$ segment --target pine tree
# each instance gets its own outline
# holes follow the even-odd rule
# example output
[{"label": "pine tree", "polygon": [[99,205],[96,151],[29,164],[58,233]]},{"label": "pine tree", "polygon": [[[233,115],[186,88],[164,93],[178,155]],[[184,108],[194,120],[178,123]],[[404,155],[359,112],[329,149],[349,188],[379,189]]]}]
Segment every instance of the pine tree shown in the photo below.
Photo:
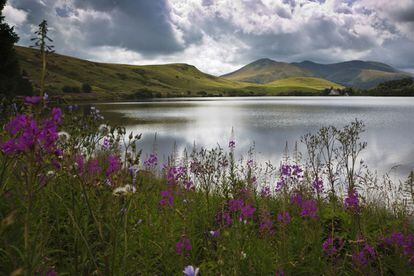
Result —
[{"label": "pine tree", "polygon": [[53,48],[55,46],[48,44],[54,41],[49,37],[48,36],[48,28],[47,21],[43,20],[39,25],[38,31],[35,32],[36,36],[36,37],[31,39],[36,43],[33,47],[34,47],[39,49],[40,51],[42,63],[41,78],[40,83],[40,92],[41,96],[43,96],[45,89],[45,80],[47,67],[47,62],[46,55],[54,52]]}]

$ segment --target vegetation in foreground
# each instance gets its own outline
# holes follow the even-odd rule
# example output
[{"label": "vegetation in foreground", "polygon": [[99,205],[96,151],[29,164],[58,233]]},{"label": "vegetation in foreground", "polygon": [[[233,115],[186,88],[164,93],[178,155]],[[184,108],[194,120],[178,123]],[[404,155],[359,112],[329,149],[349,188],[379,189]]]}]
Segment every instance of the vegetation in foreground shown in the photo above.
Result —
[{"label": "vegetation in foreground", "polygon": [[291,159],[286,153],[279,166],[257,164],[252,150],[241,160],[235,156],[236,140],[231,137],[227,149],[197,149],[179,156],[175,153],[166,160],[159,160],[155,150],[150,156],[140,157],[140,135],[129,134],[121,127],[113,127],[103,124],[104,120],[97,109],[93,108],[86,112],[71,106],[62,109],[48,106],[47,97],[27,97],[22,105],[1,105],[0,162],[0,274],[27,275],[192,275],[339,275],[409,275],[414,273],[414,241],[412,219],[413,173],[406,184],[407,192],[400,183],[393,183],[386,177],[381,179],[370,173],[358,156],[367,147],[358,137],[364,129],[362,122],[356,121],[342,129],[326,126],[317,133],[304,136],[302,140],[307,150],[301,154],[295,150]]}]

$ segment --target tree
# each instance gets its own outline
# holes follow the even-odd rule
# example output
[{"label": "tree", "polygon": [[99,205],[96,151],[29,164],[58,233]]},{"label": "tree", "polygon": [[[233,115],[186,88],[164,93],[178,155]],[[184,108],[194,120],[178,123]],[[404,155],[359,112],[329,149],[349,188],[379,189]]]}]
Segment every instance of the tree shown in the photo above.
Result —
[{"label": "tree", "polygon": [[86,83],[83,83],[82,86],[82,92],[85,93],[90,93],[92,92],[92,88],[90,84]]},{"label": "tree", "polygon": [[48,34],[48,30],[47,21],[43,20],[39,25],[38,29],[35,33],[36,36],[37,37],[30,39],[36,43],[30,47],[38,48],[40,51],[42,63],[42,67],[40,85],[40,93],[43,98],[45,87],[46,68],[47,64],[46,55],[54,52],[53,48],[55,46],[48,44],[53,42],[53,40],[46,34]]},{"label": "tree", "polygon": [[[0,94],[8,96],[12,96],[20,94],[26,94],[31,93],[32,88],[30,82],[29,85],[27,79],[23,81],[21,74],[17,56],[16,52],[14,48],[14,44],[18,42],[19,39],[17,35],[14,31],[14,28],[9,26],[8,24],[4,22],[4,17],[2,13],[4,7],[6,3],[6,0],[0,0]],[[28,90],[23,92],[21,89]]]}]

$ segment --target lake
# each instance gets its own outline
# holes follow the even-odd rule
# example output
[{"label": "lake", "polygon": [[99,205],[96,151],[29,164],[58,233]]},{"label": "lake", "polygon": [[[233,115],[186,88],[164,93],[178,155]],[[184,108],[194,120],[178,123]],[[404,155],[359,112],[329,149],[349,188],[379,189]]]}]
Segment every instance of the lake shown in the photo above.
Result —
[{"label": "lake", "polygon": [[361,138],[369,144],[362,157],[370,169],[374,169],[381,173],[389,172],[391,176],[405,177],[414,167],[414,98],[368,97],[242,97],[238,98],[192,98],[166,99],[142,102],[124,102],[95,104],[101,110],[106,119],[113,123],[124,125],[128,130],[143,134],[141,146],[145,155],[152,151],[154,146],[161,159],[171,153],[175,147],[179,153],[185,148],[191,150],[193,146],[211,148],[220,145],[226,148],[233,129],[237,147],[237,154],[246,153],[253,144],[256,158],[263,162],[268,160],[275,164],[280,162],[287,141],[291,150],[305,133],[317,131],[322,126],[332,125],[339,127],[351,122],[357,118],[365,123],[366,131]]}]

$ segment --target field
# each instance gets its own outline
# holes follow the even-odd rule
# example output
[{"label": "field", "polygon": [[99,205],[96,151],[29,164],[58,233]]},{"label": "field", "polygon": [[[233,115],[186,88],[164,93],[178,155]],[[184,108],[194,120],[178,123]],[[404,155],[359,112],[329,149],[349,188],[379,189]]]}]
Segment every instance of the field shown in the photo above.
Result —
[{"label": "field", "polygon": [[125,132],[124,128],[106,125],[97,108],[80,110],[75,106],[68,106],[63,110],[38,97],[27,97],[22,105],[3,105],[1,110],[0,157],[0,273],[6,275],[195,275],[204,275],[413,275],[414,271],[414,242],[412,217],[414,174],[404,183],[396,183],[385,177],[376,176],[358,163],[366,145],[358,138],[364,130],[363,122],[356,121],[341,129],[327,127],[303,137],[305,152],[284,153],[278,166],[258,164],[249,152],[241,160],[234,154],[238,144],[236,138],[217,149],[196,149],[179,157],[175,152],[164,161],[154,152],[148,156],[140,156],[140,135]]},{"label": "field", "polygon": [[[323,87],[323,80],[316,81],[314,87],[312,83],[299,78],[297,83],[294,79],[286,80],[286,84],[282,86],[256,84],[234,81],[210,75],[203,73],[193,66],[185,64],[150,65],[143,66],[97,63],[51,53],[48,58],[48,74],[46,80],[46,88],[50,95],[61,95],[72,100],[107,100],[162,97],[215,96],[234,96],[296,94],[303,92],[309,94],[318,94],[324,89],[334,85],[327,81],[327,87]],[[40,75],[39,64],[39,58],[36,50],[20,47],[16,47],[22,69],[28,74],[34,85],[38,86],[37,81]],[[92,93],[82,93],[81,87],[85,82],[92,87]],[[71,92],[63,93],[65,88]]]}]

